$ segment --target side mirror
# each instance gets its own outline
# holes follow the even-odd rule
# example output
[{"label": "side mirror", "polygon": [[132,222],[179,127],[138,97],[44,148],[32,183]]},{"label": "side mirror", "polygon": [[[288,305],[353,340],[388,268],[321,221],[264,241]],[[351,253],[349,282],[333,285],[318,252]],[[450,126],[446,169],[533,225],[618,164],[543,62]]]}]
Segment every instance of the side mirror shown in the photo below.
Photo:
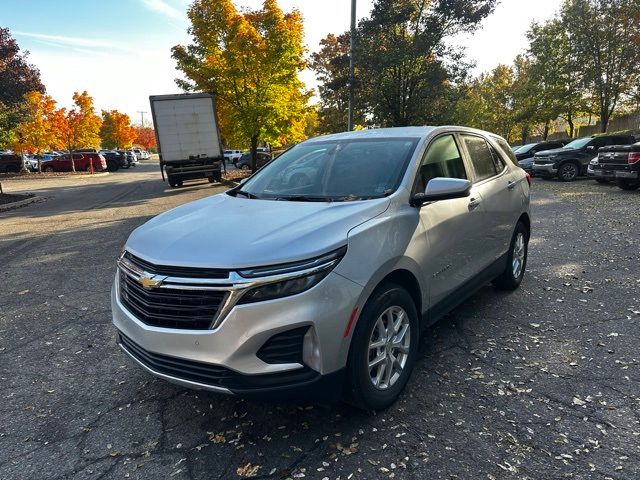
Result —
[{"label": "side mirror", "polygon": [[412,199],[411,204],[414,206],[421,206],[426,203],[429,202],[466,197],[470,195],[471,184],[470,180],[451,178],[438,177],[430,180],[427,185],[424,193],[417,193]]},{"label": "side mirror", "polygon": [[592,145],[590,145],[586,147],[587,152],[588,151],[592,151],[596,149],[596,147]]}]

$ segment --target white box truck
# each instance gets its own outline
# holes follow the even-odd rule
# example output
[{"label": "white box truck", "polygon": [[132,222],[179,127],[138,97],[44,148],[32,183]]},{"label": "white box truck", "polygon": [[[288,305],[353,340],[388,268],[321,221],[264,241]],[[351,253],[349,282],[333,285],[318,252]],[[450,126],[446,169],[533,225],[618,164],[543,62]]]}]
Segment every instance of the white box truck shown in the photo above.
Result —
[{"label": "white box truck", "polygon": [[184,180],[207,178],[211,183],[221,180],[222,169],[224,165],[222,148],[216,115],[215,102],[213,95],[205,93],[159,95],[149,96],[163,180],[167,177],[170,187],[182,187]]}]

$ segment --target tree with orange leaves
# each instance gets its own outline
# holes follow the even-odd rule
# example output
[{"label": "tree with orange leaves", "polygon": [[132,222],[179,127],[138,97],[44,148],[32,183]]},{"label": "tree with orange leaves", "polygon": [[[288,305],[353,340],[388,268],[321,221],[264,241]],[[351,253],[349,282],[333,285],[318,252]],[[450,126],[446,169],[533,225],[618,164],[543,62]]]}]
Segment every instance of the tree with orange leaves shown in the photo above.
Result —
[{"label": "tree with orange leaves", "polygon": [[150,150],[156,146],[156,139],[154,129],[149,127],[136,126],[134,128],[136,132],[136,138],[134,144],[142,146],[146,150]]},{"label": "tree with orange leaves", "polygon": [[[75,92],[73,98],[75,105],[71,110],[65,112],[60,125],[61,136],[67,149],[71,152],[76,149],[89,147],[96,148],[100,145],[100,129],[102,122],[101,118],[95,114],[92,97],[85,91],[81,93]],[[75,173],[75,164],[71,155],[72,161],[72,169]]]},{"label": "tree with orange leaves", "polygon": [[131,125],[130,117],[126,114],[120,112],[116,110],[107,111],[103,109],[102,114],[102,124],[100,131],[101,144],[103,148],[110,149],[118,148],[129,149],[132,145],[137,136],[137,132]]},{"label": "tree with orange leaves", "polygon": [[275,0],[265,0],[261,10],[240,12],[230,0],[195,0],[187,11],[191,24],[190,31],[194,42],[188,46],[177,45],[172,51],[178,67],[188,80],[176,80],[184,90],[213,92],[216,96],[221,133],[227,142],[239,146],[251,146],[252,166],[254,170],[258,141],[264,141],[277,145],[298,141],[304,138],[305,116],[310,95],[297,75],[305,68],[303,38],[303,22],[299,11],[283,12]]}]

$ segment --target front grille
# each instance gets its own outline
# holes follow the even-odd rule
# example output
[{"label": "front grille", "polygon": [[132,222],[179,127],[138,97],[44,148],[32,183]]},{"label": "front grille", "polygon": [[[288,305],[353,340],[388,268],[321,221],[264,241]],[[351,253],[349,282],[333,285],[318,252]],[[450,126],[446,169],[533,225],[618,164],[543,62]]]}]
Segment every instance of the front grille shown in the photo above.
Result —
[{"label": "front grille", "polygon": [[136,318],[148,325],[157,327],[187,329],[209,329],[225,297],[226,293],[222,291],[200,290],[191,290],[168,288],[144,289],[135,279],[120,269],[119,278],[120,301]]},{"label": "front grille", "polygon": [[264,388],[275,388],[303,383],[315,379],[319,374],[306,366],[292,371],[258,375],[245,375],[222,366],[178,358],[147,351],[124,335],[119,332],[119,342],[125,348],[127,352],[145,366],[156,372],[180,379],[195,382],[206,385],[230,389],[237,392],[248,391]]},{"label": "front grille", "polygon": [[228,278],[229,274],[228,270],[207,268],[186,267],[159,265],[153,264],[133,255],[129,252],[125,252],[124,257],[126,259],[141,269],[147,272],[158,275],[175,277],[192,278],[199,278],[222,279]]},{"label": "front grille", "polygon": [[293,363],[298,363],[302,364],[303,345],[304,337],[309,327],[305,326],[280,333],[273,336],[259,349],[256,355],[266,363],[272,364]]}]

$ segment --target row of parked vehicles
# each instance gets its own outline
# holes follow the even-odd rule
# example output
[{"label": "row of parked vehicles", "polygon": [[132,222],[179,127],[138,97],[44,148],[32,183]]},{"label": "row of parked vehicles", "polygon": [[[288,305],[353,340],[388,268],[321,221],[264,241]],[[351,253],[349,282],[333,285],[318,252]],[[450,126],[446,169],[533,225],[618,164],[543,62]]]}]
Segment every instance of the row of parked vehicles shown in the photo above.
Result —
[{"label": "row of parked vehicles", "polygon": [[79,171],[116,171],[122,168],[127,169],[137,165],[138,161],[149,158],[149,153],[139,148],[128,150],[109,150],[83,149],[76,150],[72,153],[61,151],[52,151],[37,155],[31,154],[18,155],[11,152],[0,152],[0,173],[20,172],[24,166],[28,171],[37,172],[39,167],[44,172],[60,172]]},{"label": "row of parked vehicles", "polygon": [[[232,163],[236,168],[244,170],[251,170],[251,157],[250,152],[244,152],[240,150],[225,150],[224,153],[225,160]],[[272,154],[265,148],[260,147],[257,151],[256,166],[260,168],[273,159]]]},{"label": "row of parked vehicles", "polygon": [[604,183],[613,181],[621,188],[627,190],[634,190],[640,188],[640,142],[632,135],[598,135],[579,138],[569,141],[553,141],[533,143],[513,148],[514,152],[522,168],[530,174],[542,178],[557,178],[562,181],[571,182],[584,175],[595,178],[599,182]]}]

